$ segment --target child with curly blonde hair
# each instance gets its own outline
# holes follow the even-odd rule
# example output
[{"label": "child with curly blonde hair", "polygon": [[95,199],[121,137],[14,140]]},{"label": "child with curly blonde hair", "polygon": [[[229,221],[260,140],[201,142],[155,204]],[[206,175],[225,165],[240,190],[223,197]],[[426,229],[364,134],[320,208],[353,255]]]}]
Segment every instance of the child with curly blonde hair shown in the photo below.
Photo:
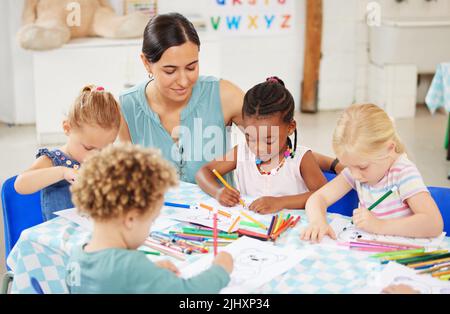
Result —
[{"label": "child with curly blonde hair", "polygon": [[[359,228],[370,233],[411,237],[431,237],[438,236],[443,231],[443,221],[437,206],[424,183],[421,175],[416,166],[408,158],[391,119],[382,109],[373,104],[351,105],[342,115],[338,121],[333,137],[333,148],[340,162],[347,167],[333,180],[314,193],[308,200],[306,204],[306,211],[309,221],[309,226],[302,231],[301,238],[305,240],[320,241],[325,234],[336,239],[334,231],[327,223],[325,210],[352,189],[357,191],[359,199],[359,207],[353,211],[353,223]],[[389,190],[394,192],[371,211],[367,209]]]},{"label": "child with curly blonde hair", "polygon": [[119,106],[113,95],[100,87],[90,85],[84,87],[71,108],[67,117],[63,122],[62,126],[67,138],[67,143],[58,149],[52,150],[45,148],[39,149],[35,161],[28,170],[18,176],[15,182],[15,190],[21,194],[31,194],[41,190],[41,208],[44,220],[55,218],[54,212],[60,210],[74,207],[72,203],[69,189],[70,185],[76,178],[77,170],[86,157],[92,152],[100,149],[115,141],[119,131],[121,118]]},{"label": "child with curly blonde hair", "polygon": [[91,240],[85,245],[75,248],[70,259],[68,270],[69,286],[70,293],[217,293],[228,284],[233,264],[231,256],[224,252],[218,254],[210,268],[195,277],[184,279],[178,277],[178,269],[171,263],[167,261],[156,263],[149,261],[144,253],[137,250],[149,235],[151,225],[160,213],[166,191],[177,184],[176,170],[154,150],[128,144],[121,144],[116,146],[111,145],[91,157],[83,164],[76,182],[71,187],[74,203],[80,211],[89,215],[94,220],[94,229]]}]

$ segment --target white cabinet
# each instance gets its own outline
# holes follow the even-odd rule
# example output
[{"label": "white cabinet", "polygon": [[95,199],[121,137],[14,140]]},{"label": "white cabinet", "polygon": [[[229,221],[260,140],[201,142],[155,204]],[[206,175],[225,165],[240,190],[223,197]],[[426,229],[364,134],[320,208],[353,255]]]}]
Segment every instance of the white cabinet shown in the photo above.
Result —
[{"label": "white cabinet", "polygon": [[[147,74],[140,58],[142,39],[130,40],[113,40],[93,38],[75,40],[57,50],[33,53],[33,65],[36,105],[36,127],[39,144],[50,143],[60,143],[65,141],[64,135],[62,131],[62,122],[71,105],[84,85],[91,84],[102,86],[107,90],[113,93],[117,98],[122,91],[146,79]],[[213,40],[202,40],[200,55],[200,74],[220,76],[220,54],[219,44]]]}]

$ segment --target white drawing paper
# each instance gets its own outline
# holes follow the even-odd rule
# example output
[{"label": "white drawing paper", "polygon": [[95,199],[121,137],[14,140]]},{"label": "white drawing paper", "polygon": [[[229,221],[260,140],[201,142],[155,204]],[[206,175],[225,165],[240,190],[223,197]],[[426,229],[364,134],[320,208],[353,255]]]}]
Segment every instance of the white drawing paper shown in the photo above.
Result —
[{"label": "white drawing paper", "polygon": [[[219,248],[220,251],[225,251],[229,253],[233,256],[234,264],[234,268],[231,274],[231,282],[220,292],[225,293],[249,293],[260,287],[274,278],[284,273],[296,265],[302,260],[312,253],[306,249],[301,251],[290,248],[283,248],[277,247],[270,243],[246,237],[243,237],[224,248]],[[210,254],[202,258],[182,269],[181,268],[182,277],[189,278],[209,268],[213,260],[213,256]]]},{"label": "white drawing paper", "polygon": [[347,243],[353,241],[357,242],[359,240],[370,240],[399,243],[422,246],[426,248],[439,248],[445,238],[445,231],[440,236],[433,238],[416,238],[396,236],[380,235],[368,233],[357,228],[347,219],[340,217],[336,217],[330,224],[336,234],[337,240],[333,240],[327,236],[322,240],[321,244],[327,246],[331,246],[348,249],[348,246],[338,245],[341,243]]},{"label": "white drawing paper", "polygon": [[[222,206],[219,202],[212,198],[209,200],[204,201],[201,203],[210,206],[217,210],[223,211],[230,214],[230,218],[224,216],[218,213],[218,229],[222,231],[228,231],[237,217],[239,216],[241,211],[245,212],[245,213],[266,226],[269,227],[273,215],[261,215],[246,209],[239,205],[232,207],[228,207]],[[180,221],[198,224],[213,228],[213,213],[197,204],[190,209],[181,208],[176,209],[174,213],[166,216]],[[250,230],[261,233],[264,230],[247,227],[240,227],[238,223],[230,230],[234,232],[239,228]],[[240,221],[250,221],[249,219],[242,215],[241,216]],[[247,206],[254,200],[247,198],[245,201]]]},{"label": "white drawing paper", "polygon": [[[56,212],[55,211],[55,215],[62,217],[78,225],[84,229],[88,231],[93,231],[93,223],[91,219],[86,215],[80,214],[76,208],[72,208],[64,210]],[[164,217],[158,217],[153,223],[151,227],[151,231],[162,231],[170,227],[179,223],[180,222]]]},{"label": "white drawing paper", "polygon": [[450,282],[437,279],[428,274],[417,274],[415,270],[400,264],[391,261],[382,271],[375,275],[373,277],[365,288],[361,289],[360,293],[381,293],[383,289],[390,285],[396,285],[403,284],[408,286],[422,294],[450,294]]}]

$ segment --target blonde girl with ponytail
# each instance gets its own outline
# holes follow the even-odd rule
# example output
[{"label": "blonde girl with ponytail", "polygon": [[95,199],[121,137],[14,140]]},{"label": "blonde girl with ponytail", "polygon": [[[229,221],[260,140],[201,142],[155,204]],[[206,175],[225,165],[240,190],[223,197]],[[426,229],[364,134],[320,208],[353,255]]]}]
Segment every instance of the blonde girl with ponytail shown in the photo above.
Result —
[{"label": "blonde girl with ponytail", "polygon": [[[408,159],[405,148],[401,141],[389,116],[378,106],[371,104],[351,105],[346,109],[338,121],[333,137],[333,148],[340,161],[346,168],[333,180],[314,193],[308,200],[305,207],[308,218],[309,224],[301,233],[301,239],[319,243],[325,235],[337,239],[333,229],[327,224],[326,215],[327,208],[337,201],[352,189],[357,191],[359,199],[359,208],[354,209],[352,218],[356,227],[370,233],[411,237],[434,237],[440,235],[443,229],[443,221],[439,210],[423,181],[422,177],[415,164]],[[389,191],[393,191],[390,195],[371,210],[367,209]]]},{"label": "blonde girl with ponytail", "polygon": [[41,190],[41,207],[44,221],[54,218],[54,212],[60,210],[73,207],[69,186],[75,181],[78,169],[83,161],[93,152],[101,149],[114,142],[118,134],[120,126],[120,110],[118,104],[113,95],[101,87],[90,85],[84,87],[75,101],[72,105],[66,118],[61,125],[68,141],[63,146],[53,150],[45,148],[39,150],[31,167],[17,177],[15,184],[16,191],[21,194],[31,194]]}]

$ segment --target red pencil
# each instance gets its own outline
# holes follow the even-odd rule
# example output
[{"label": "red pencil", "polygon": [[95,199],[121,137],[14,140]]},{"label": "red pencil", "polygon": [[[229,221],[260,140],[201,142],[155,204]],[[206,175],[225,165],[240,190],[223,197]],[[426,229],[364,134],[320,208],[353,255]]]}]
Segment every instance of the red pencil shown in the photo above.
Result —
[{"label": "red pencil", "polygon": [[218,212],[214,211],[213,218],[213,238],[214,252],[214,256],[218,255],[217,254],[217,239],[218,235],[217,220],[217,213]]},{"label": "red pencil", "polygon": [[292,221],[293,217],[292,217],[286,222],[285,222],[283,226],[279,227],[277,232],[273,235],[272,234],[272,239],[275,240],[279,237],[281,233],[288,229],[289,226]]},{"label": "red pencil", "polygon": [[254,232],[248,230],[242,229],[238,229],[238,233],[241,235],[244,235],[255,238],[265,241],[269,239],[269,236],[265,234]]},{"label": "red pencil", "polygon": [[294,222],[292,226],[292,228],[294,228],[298,222],[300,220],[301,216],[298,216],[296,220]]}]

